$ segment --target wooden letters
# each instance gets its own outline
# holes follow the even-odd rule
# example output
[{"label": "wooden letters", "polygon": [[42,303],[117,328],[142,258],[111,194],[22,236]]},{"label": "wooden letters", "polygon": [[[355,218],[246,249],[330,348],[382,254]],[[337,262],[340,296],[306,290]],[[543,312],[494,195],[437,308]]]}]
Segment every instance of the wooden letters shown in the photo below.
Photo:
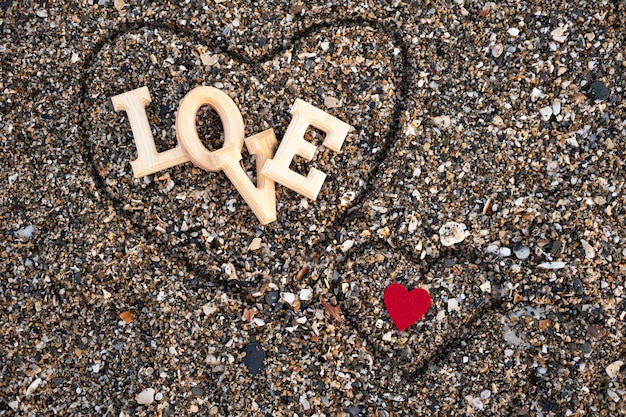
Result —
[{"label": "wooden letters", "polygon": [[[243,119],[235,103],[227,94],[213,87],[201,86],[193,89],[181,100],[176,119],[177,146],[161,153],[157,152],[144,106],[152,101],[146,86],[110,98],[116,111],[126,111],[137,149],[137,159],[131,162],[135,178],[142,177],[189,161],[208,171],[224,171],[263,225],[276,220],[275,181],[310,199],[315,200],[327,175],[313,167],[306,177],[288,169],[295,154],[312,161],[317,147],[303,139],[308,126],[316,127],[326,134],[323,145],[338,153],[352,126],[299,99],[295,101],[290,112],[294,116],[273,159],[273,150],[277,142],[273,129],[269,129],[245,139]],[[213,151],[206,149],[198,136],[196,125],[197,112],[203,105],[209,105],[219,114],[224,130],[224,143],[221,149]],[[245,142],[249,154],[256,155],[257,171],[257,186],[254,185],[241,166],[241,150]]]}]

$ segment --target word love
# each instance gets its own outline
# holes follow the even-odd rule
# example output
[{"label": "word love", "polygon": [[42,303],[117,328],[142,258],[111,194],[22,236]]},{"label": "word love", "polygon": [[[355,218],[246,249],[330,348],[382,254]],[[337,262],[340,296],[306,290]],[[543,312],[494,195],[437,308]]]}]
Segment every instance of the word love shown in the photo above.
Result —
[{"label": "word love", "polygon": [[[189,161],[204,170],[214,172],[223,170],[263,225],[276,221],[275,181],[312,200],[316,199],[326,177],[325,173],[312,167],[306,177],[288,168],[296,154],[310,162],[318,148],[303,138],[310,125],[326,133],[323,145],[335,152],[339,151],[352,126],[297,98],[290,111],[293,118],[275,155],[273,151],[277,142],[273,129],[268,129],[245,139],[243,118],[233,100],[225,93],[215,88],[206,86],[196,87],[186,94],[179,106],[176,119],[177,146],[164,152],[157,152],[145,108],[151,101],[149,90],[145,86],[110,98],[116,111],[123,111],[127,113],[139,157],[131,163],[135,178],[139,178]],[[221,120],[224,131],[224,144],[219,150],[211,151],[205,148],[198,135],[196,125],[197,112],[203,105],[208,105],[216,111]],[[255,186],[240,164],[242,157],[241,152],[244,142],[249,153],[256,156],[257,182]]]}]

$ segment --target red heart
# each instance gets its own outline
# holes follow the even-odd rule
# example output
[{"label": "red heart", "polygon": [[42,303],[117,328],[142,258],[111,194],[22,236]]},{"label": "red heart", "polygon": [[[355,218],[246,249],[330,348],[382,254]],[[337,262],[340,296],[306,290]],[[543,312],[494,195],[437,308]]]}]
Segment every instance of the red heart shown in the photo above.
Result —
[{"label": "red heart", "polygon": [[419,288],[414,289],[409,292],[402,284],[396,283],[392,283],[386,289],[384,295],[384,301],[389,315],[400,331],[404,330],[421,318],[428,310],[430,306],[431,300],[429,293],[425,289]]}]

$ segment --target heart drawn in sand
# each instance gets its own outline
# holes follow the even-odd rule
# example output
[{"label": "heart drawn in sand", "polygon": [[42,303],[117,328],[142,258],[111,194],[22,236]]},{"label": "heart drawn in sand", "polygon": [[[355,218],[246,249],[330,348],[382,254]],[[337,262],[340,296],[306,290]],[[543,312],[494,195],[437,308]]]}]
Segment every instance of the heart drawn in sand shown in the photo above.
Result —
[{"label": "heart drawn in sand", "polygon": [[385,305],[391,318],[401,332],[419,320],[428,310],[430,306],[431,300],[429,293],[425,289],[419,288],[408,291],[402,284],[394,283],[388,286],[385,291],[384,298]]},{"label": "heart drawn in sand", "polygon": [[[250,58],[189,29],[156,24],[120,31],[109,36],[86,63],[83,91],[82,127],[85,133],[85,146],[99,191],[118,214],[123,213],[148,234],[162,235],[197,265],[214,266],[229,261],[232,254],[246,249],[251,241],[263,234],[263,242],[277,250],[283,245],[309,245],[322,239],[370,183],[370,177],[394,141],[404,93],[406,60],[394,33],[374,23],[341,22],[330,25],[320,25],[296,34],[266,56]],[[126,113],[114,111],[111,97],[143,86],[149,88],[151,101],[145,108],[158,153],[176,147],[176,117],[180,102],[188,92],[199,86],[214,87],[230,97],[243,117],[246,138],[273,128],[279,147],[294,116],[289,111],[296,99],[307,102],[353,127],[338,153],[323,145],[324,133],[310,126],[305,135],[306,140],[317,148],[313,159],[295,158],[289,168],[305,176],[313,167],[325,173],[327,177],[316,200],[309,200],[278,183],[275,188],[277,220],[263,226],[223,172],[208,172],[188,162],[141,178],[134,178],[130,162],[137,158],[137,149]],[[223,148],[225,140],[222,120],[211,106],[202,106],[195,115],[196,129],[203,146],[210,151]],[[243,147],[242,152],[244,170],[252,183],[256,184],[256,158]]]}]

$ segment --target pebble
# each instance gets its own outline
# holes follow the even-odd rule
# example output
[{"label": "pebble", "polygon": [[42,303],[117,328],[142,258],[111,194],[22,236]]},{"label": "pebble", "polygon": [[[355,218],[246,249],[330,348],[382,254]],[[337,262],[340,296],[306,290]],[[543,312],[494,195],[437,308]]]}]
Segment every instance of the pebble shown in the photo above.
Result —
[{"label": "pebble", "polygon": [[441,129],[444,129],[449,127],[451,123],[451,119],[450,116],[444,115],[440,115],[442,116],[438,116],[434,117],[433,122],[435,125]]},{"label": "pebble", "polygon": [[305,288],[306,289],[301,289],[299,296],[300,300],[305,301],[311,301],[313,296],[313,292],[311,289]]},{"label": "pebble", "polygon": [[358,417],[361,413],[361,408],[357,406],[350,406],[349,408],[348,406],[348,411],[352,417]]},{"label": "pebble", "polygon": [[553,108],[550,106],[545,106],[547,107],[542,107],[539,111],[543,120],[546,121],[547,121],[552,117],[553,113]]},{"label": "pebble", "polygon": [[613,362],[606,367],[605,370],[610,379],[616,379],[619,375],[621,367],[624,365],[624,361],[620,360]]},{"label": "pebble", "polygon": [[265,302],[271,307],[273,307],[279,301],[280,297],[280,293],[277,291],[271,291],[267,293],[266,293],[264,297]]},{"label": "pebble", "polygon": [[296,298],[295,294],[288,292],[284,292],[281,294],[284,302],[290,305],[293,305],[296,299]]},{"label": "pebble", "polygon": [[30,239],[36,229],[33,225],[29,225],[15,232],[16,236],[22,239]]},{"label": "pebble", "polygon": [[148,405],[153,403],[154,401],[155,390],[152,388],[148,388],[146,389],[145,389],[137,395],[135,399],[138,404],[144,405]]},{"label": "pebble", "polygon": [[35,392],[42,382],[42,379],[40,378],[35,378],[37,379],[33,380],[26,390],[25,395],[28,396]]},{"label": "pebble", "polygon": [[503,52],[504,49],[502,44],[498,43],[500,44],[496,44],[491,47],[491,53],[494,58],[498,58]]},{"label": "pebble", "polygon": [[591,83],[590,87],[595,96],[597,100],[604,100],[608,98],[610,94],[610,91],[602,81],[596,81],[592,83]]},{"label": "pebble", "polygon": [[351,249],[353,246],[355,242],[354,240],[350,239],[348,240],[346,240],[341,246],[341,251],[344,253]]},{"label": "pebble", "polygon": [[253,239],[248,248],[248,251],[253,251],[258,250],[261,246],[262,241],[259,237]]},{"label": "pebble", "polygon": [[453,311],[457,312],[461,312],[460,307],[458,300],[455,298],[449,298],[447,302],[447,311],[449,312],[453,312]]},{"label": "pebble", "polygon": [[581,244],[584,250],[586,258],[591,259],[595,258],[595,251],[593,247],[585,240],[581,238]]},{"label": "pebble", "polygon": [[557,261],[553,261],[555,262],[544,262],[539,264],[538,267],[544,269],[561,269],[565,267],[566,266],[565,262]]},{"label": "pebble", "polygon": [[332,109],[341,107],[341,101],[338,99],[334,97],[330,96],[326,96],[324,99],[324,104],[327,108]]},{"label": "pebble", "polygon": [[260,372],[264,367],[265,352],[262,347],[259,343],[250,343],[244,347],[245,356],[243,361],[246,366],[251,374],[256,374]]},{"label": "pebble", "polygon": [[596,324],[593,324],[588,326],[588,334],[593,338],[599,340],[603,338],[606,334],[606,333],[605,329],[601,326]]},{"label": "pebble", "polygon": [[607,390],[607,394],[612,401],[616,402],[616,403],[620,401],[620,397],[619,396],[614,390],[608,389]]},{"label": "pebble", "polygon": [[499,247],[496,252],[496,254],[500,257],[509,257],[511,254],[511,249],[507,247]]},{"label": "pebble", "polygon": [[562,43],[566,41],[567,37],[565,34],[565,30],[563,27],[559,26],[551,32],[551,35],[552,39],[560,43]]},{"label": "pebble", "polygon": [[527,259],[530,255],[531,251],[529,247],[527,246],[521,246],[517,247],[517,245],[513,250],[513,252],[518,259],[523,260]]},{"label": "pebble", "polygon": [[517,37],[519,35],[520,31],[518,28],[516,28],[512,27],[514,28],[509,28],[507,31],[508,34],[514,37]]}]

